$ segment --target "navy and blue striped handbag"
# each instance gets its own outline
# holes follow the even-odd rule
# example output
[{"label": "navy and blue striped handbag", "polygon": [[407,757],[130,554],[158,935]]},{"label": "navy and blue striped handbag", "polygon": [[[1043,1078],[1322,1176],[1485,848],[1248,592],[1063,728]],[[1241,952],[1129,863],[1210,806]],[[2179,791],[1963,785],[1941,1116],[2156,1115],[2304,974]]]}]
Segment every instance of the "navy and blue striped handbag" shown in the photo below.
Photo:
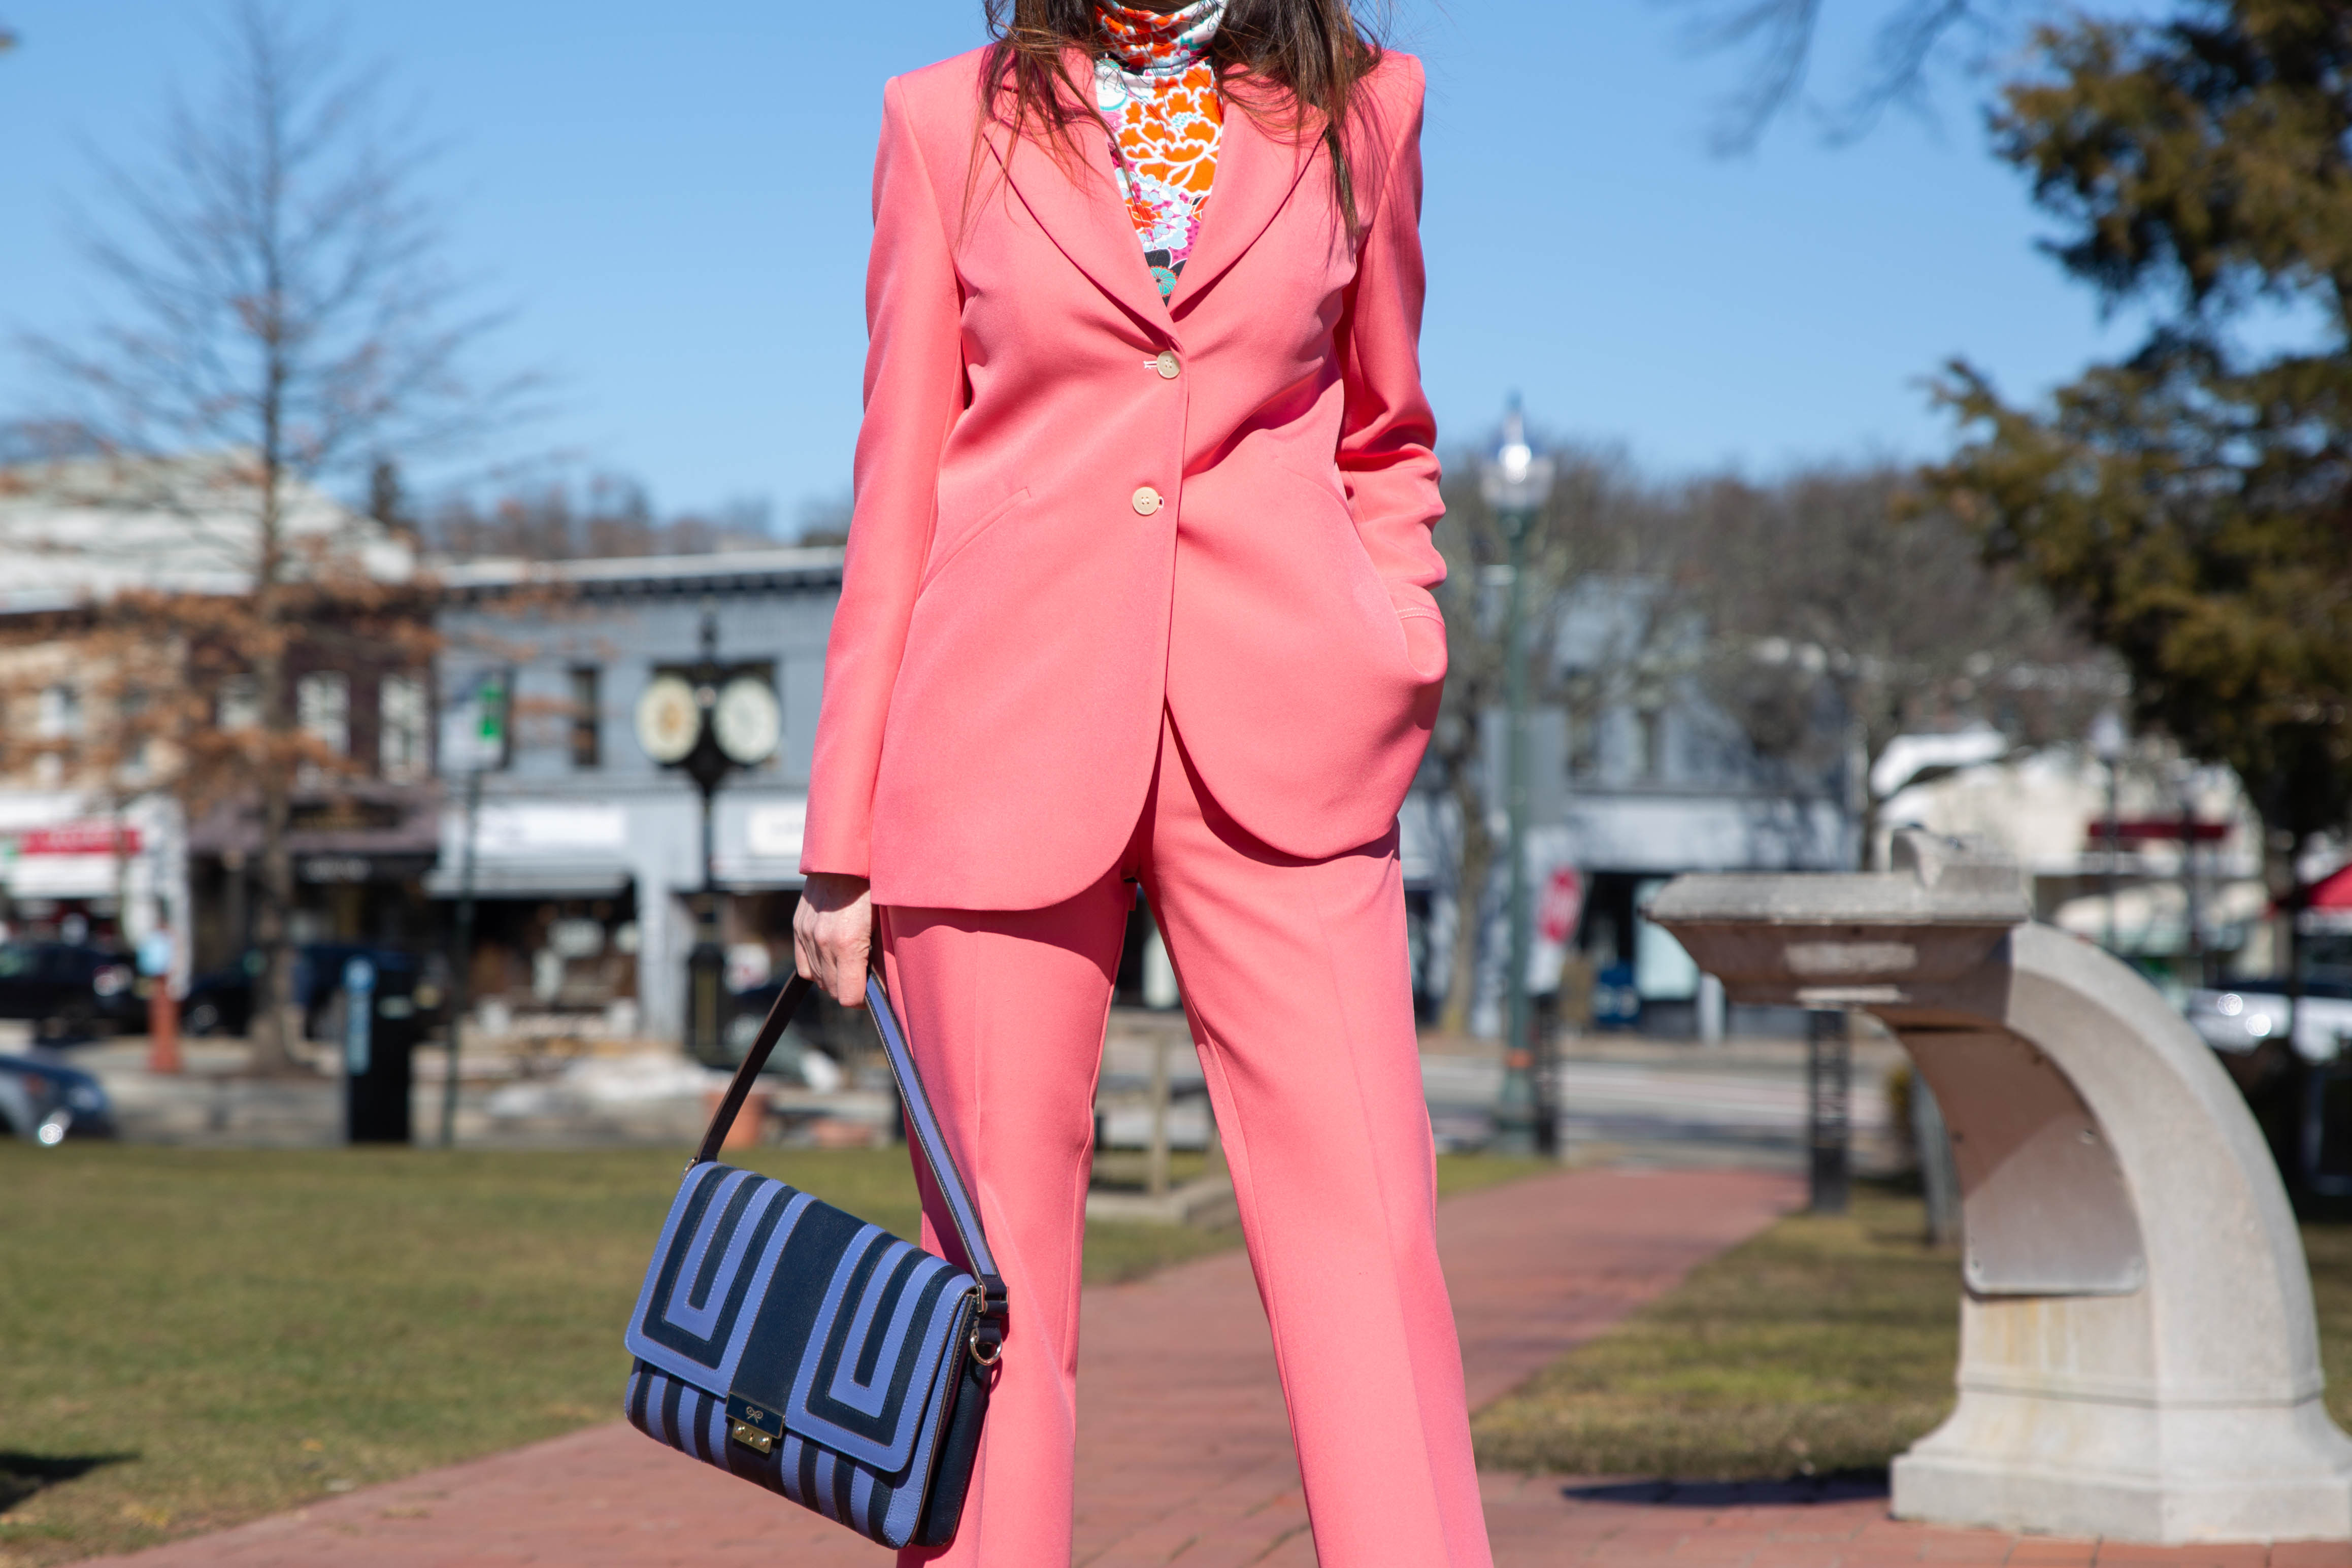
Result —
[{"label": "navy and blue striped handbag", "polygon": [[653,1439],[753,1482],[891,1547],[946,1544],[961,1516],[1003,1333],[1007,1300],[969,1191],[944,1141],[882,983],[867,977],[868,1006],[898,1082],[911,1127],[952,1217],[970,1270],[962,1270],[782,1182],[718,1163],[717,1155],[751,1084],[813,983],[796,977],[782,989],[718,1110],[667,1212],[625,1342],[635,1360],[625,1401],[629,1421]]}]

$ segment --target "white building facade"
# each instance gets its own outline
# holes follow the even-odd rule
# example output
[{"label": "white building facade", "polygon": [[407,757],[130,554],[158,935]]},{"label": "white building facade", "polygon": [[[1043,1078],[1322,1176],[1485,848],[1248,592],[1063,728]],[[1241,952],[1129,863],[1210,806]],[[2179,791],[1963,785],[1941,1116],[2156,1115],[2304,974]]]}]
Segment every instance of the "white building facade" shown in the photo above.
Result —
[{"label": "white building facade", "polygon": [[481,770],[469,847],[477,934],[467,982],[484,1025],[677,1040],[683,1032],[686,959],[696,937],[691,900],[701,885],[702,805],[691,780],[650,760],[635,736],[637,700],[656,674],[697,661],[705,616],[716,622],[718,658],[752,670],[771,685],[782,713],[782,742],[764,764],[735,773],[719,792],[712,824],[713,870],[733,984],[755,984],[789,958],[788,913],[802,881],[797,868],[827,635],[841,588],[842,551],[794,549],[533,565],[492,562],[446,568],[438,697],[444,797],[440,852],[426,886],[446,916],[468,883],[469,763],[478,750],[480,693],[503,689],[509,716],[501,745]]}]

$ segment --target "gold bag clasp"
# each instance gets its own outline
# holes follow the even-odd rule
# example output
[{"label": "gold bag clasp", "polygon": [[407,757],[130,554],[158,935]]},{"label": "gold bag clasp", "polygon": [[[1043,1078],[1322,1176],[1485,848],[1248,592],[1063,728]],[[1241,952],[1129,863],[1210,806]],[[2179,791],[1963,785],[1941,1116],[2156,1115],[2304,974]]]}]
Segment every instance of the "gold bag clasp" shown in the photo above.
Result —
[{"label": "gold bag clasp", "polygon": [[728,1427],[730,1439],[765,1456],[772,1455],[782,1434],[782,1421],[778,1414],[739,1396],[730,1396],[728,1402]]}]

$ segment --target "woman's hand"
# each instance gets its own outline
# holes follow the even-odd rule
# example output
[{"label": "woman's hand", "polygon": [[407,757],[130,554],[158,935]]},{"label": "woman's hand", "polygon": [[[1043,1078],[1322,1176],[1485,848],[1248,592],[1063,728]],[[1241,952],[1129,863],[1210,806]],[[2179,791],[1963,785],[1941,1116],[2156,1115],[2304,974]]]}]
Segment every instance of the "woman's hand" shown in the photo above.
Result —
[{"label": "woman's hand", "polygon": [[867,879],[835,873],[813,873],[808,876],[793,922],[796,967],[799,976],[814,979],[822,990],[845,1007],[863,1007],[873,929],[873,909]]}]

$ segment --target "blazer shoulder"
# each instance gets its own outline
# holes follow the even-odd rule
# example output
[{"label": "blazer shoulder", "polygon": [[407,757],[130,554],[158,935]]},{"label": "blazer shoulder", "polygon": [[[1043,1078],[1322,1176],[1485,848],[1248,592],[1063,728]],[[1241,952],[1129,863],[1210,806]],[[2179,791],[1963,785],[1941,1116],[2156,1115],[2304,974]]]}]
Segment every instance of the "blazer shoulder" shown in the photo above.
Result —
[{"label": "blazer shoulder", "polygon": [[1415,55],[1404,50],[1384,47],[1379,63],[1366,79],[1370,83],[1395,93],[1408,95],[1416,101],[1426,89],[1426,73],[1423,62]]},{"label": "blazer shoulder", "polygon": [[991,49],[984,46],[889,78],[885,94],[894,94],[918,130],[969,129],[977,110],[981,78]]},{"label": "blazer shoulder", "polygon": [[988,51],[981,48],[888,78],[884,85],[882,138],[886,150],[896,140],[915,149],[945,214],[954,207],[966,179],[979,120],[978,87]]},{"label": "blazer shoulder", "polygon": [[1391,136],[1401,136],[1410,131],[1422,111],[1426,93],[1426,74],[1422,61],[1416,56],[1401,50],[1384,49],[1379,63],[1363,80],[1361,89],[1392,122]]},{"label": "blazer shoulder", "polygon": [[1350,112],[1352,153],[1382,171],[1401,150],[1419,132],[1425,93],[1425,77],[1421,61],[1410,53],[1385,49],[1377,66],[1357,85],[1355,103]]},{"label": "blazer shoulder", "polygon": [[1349,155],[1361,174],[1357,188],[1378,201],[1401,154],[1409,152],[1420,133],[1426,81],[1421,60],[1400,50],[1384,50],[1378,66],[1359,83],[1348,136]]}]

